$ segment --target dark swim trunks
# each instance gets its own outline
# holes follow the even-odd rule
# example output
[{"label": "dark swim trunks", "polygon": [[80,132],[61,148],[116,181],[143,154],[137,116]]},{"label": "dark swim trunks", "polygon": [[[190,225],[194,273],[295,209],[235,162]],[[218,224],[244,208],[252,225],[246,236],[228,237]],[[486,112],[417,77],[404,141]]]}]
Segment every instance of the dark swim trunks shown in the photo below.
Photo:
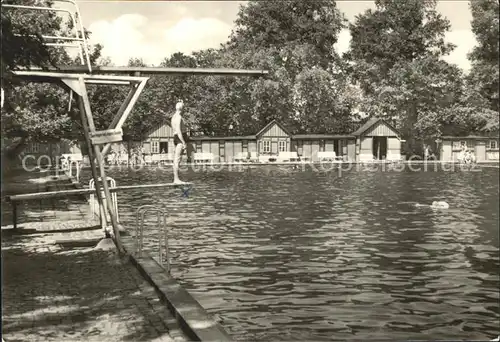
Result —
[{"label": "dark swim trunks", "polygon": [[[174,146],[177,146],[178,144],[182,144],[182,142],[176,133],[174,136]],[[188,137],[186,133],[182,133],[183,138],[186,144],[187,144],[189,139],[188,138]]]}]

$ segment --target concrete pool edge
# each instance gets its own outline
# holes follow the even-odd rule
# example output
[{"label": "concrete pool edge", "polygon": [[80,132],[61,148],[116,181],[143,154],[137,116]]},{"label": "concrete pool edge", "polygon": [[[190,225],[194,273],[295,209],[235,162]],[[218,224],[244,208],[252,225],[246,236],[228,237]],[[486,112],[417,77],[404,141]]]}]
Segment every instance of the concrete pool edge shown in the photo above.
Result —
[{"label": "concrete pool edge", "polygon": [[143,257],[139,258],[133,254],[135,240],[131,237],[122,237],[123,246],[127,253],[130,261],[138,270],[141,274],[155,289],[160,298],[167,306],[169,310],[175,318],[182,331],[190,338],[197,341],[231,341],[233,340],[220,324],[215,321],[189,292],[182,287],[153,257],[146,252],[143,252]]}]

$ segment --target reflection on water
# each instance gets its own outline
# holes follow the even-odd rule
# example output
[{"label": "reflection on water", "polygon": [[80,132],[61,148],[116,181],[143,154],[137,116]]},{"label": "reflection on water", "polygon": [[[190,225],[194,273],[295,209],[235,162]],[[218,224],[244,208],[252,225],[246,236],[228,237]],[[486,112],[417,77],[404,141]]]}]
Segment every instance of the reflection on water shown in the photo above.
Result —
[{"label": "reflection on water", "polygon": [[[200,302],[237,340],[316,340],[381,338],[402,339],[491,339],[499,334],[499,304],[498,169],[486,168],[479,172],[343,172],[341,177],[335,172],[306,172],[262,166],[238,172],[185,172],[185,178],[196,183],[187,199],[180,190],[162,189],[131,191],[119,195],[121,221],[133,227],[135,210],[139,205],[152,204],[163,206],[170,214],[173,273]],[[110,173],[120,185],[171,181],[171,170]],[[435,200],[445,200],[451,205],[449,210],[432,210],[427,207],[416,207],[415,203],[430,203]],[[156,252],[153,217],[146,246]]]}]

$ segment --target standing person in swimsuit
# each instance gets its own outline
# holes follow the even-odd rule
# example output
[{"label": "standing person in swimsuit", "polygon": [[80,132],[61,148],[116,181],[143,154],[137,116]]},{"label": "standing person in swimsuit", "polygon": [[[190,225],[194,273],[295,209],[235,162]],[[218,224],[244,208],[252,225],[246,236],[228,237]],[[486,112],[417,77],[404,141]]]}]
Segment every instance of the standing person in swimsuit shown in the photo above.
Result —
[{"label": "standing person in swimsuit", "polygon": [[174,177],[174,183],[179,184],[185,183],[179,179],[179,166],[183,150],[186,150],[187,146],[186,143],[188,138],[187,135],[187,130],[185,125],[184,120],[181,115],[184,105],[181,99],[176,105],[176,109],[175,113],[172,117],[171,122],[171,126],[173,130],[174,136],[174,144],[175,148],[174,157],[173,169]]}]

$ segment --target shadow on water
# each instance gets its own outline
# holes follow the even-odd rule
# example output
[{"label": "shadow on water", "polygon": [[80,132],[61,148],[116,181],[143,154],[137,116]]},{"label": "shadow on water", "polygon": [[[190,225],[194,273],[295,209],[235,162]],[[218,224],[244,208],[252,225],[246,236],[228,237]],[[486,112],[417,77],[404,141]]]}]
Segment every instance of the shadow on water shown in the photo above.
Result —
[{"label": "shadow on water", "polygon": [[[120,213],[122,221],[131,227],[135,224],[134,209],[143,204],[156,204],[166,209],[169,214],[174,274],[227,329],[238,340],[315,340],[380,338],[409,339],[486,339],[498,336],[499,308],[498,169],[484,169],[478,172],[430,170],[418,172],[347,171],[313,172],[273,166],[234,170],[183,172],[183,176],[196,184],[186,199],[179,190],[154,189],[120,194]],[[170,181],[170,170],[143,170],[139,172],[116,172],[112,175],[119,185]],[[449,210],[433,210],[428,207],[415,207],[416,203],[428,204],[436,200],[445,200],[451,205]],[[153,218],[148,227],[147,249],[157,251]]]}]

